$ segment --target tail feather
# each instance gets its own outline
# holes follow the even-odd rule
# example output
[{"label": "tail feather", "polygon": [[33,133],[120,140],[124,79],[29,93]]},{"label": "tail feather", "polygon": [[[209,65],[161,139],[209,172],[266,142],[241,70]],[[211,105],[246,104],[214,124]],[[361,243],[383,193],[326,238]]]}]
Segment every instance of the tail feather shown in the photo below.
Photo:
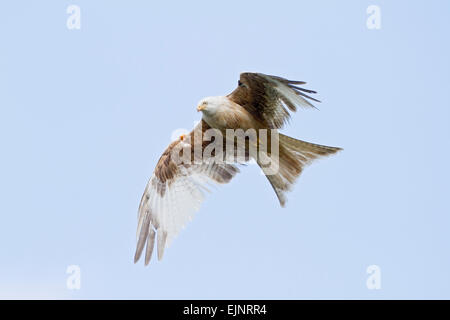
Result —
[{"label": "tail feather", "polygon": [[305,152],[311,154],[313,157],[309,160],[312,160],[321,156],[327,156],[335,153],[343,149],[341,148],[322,145],[311,143],[293,138],[279,133],[281,144],[282,144],[292,150],[300,153]]},{"label": "tail feather", "polygon": [[268,174],[266,169],[258,161],[258,163],[272,186],[279,200],[281,206],[284,207],[287,199],[286,198],[285,193],[290,190],[296,180],[300,175],[306,165],[310,164],[313,160],[333,154],[343,149],[340,148],[315,144],[296,139],[279,133],[279,145],[278,172],[275,174]]}]

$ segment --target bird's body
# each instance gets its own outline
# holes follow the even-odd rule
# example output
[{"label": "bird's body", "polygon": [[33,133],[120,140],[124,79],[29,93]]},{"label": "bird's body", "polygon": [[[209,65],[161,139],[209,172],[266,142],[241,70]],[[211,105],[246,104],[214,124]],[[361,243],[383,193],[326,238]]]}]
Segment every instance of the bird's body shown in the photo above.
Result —
[{"label": "bird's body", "polygon": [[[318,101],[304,93],[316,93],[298,86],[306,82],[287,80],[283,78],[256,73],[242,73],[236,89],[230,94],[226,96],[209,97],[202,99],[198,105],[197,110],[202,112],[202,120],[190,134],[181,137],[169,145],[160,158],[143,194],[138,212],[137,245],[134,262],[138,262],[146,243],[145,264],[149,263],[156,240],[159,260],[163,257],[164,249],[199,208],[209,184],[226,184],[240,171],[236,165],[239,152],[243,150],[245,154],[244,161],[254,159],[268,179],[277,196],[281,206],[285,205],[286,200],[285,193],[290,190],[305,166],[315,159],[335,153],[341,149],[306,142],[289,137],[277,132],[290,118],[289,111],[296,112],[297,106],[314,107],[307,99]],[[230,138],[227,134],[230,129],[234,132],[246,132],[241,144],[237,135]],[[231,164],[228,150],[231,145]],[[251,152],[253,146],[257,152]]]},{"label": "bird's body", "polygon": [[[205,98],[200,101],[198,109],[203,112],[202,118],[211,128],[215,128],[223,131],[227,129],[239,129],[247,130],[251,128],[259,129],[260,126],[248,111],[240,105],[234,102],[225,96],[219,96],[215,97],[211,97]],[[258,128],[254,127],[258,125]]]}]

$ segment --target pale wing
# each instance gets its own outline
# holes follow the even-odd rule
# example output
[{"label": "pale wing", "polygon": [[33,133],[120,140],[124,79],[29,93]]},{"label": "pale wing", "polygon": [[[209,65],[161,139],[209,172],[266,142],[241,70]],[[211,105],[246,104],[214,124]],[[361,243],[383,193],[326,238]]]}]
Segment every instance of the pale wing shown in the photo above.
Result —
[{"label": "pale wing", "polygon": [[[178,140],[170,145],[159,161],[152,176],[149,181],[142,197],[138,212],[137,245],[134,261],[138,261],[146,244],[145,264],[147,265],[151,258],[156,239],[158,260],[162,258],[165,247],[169,245],[174,238],[198,210],[205,196],[205,191],[209,190],[208,186],[227,183],[240,171],[235,165],[210,161],[189,164],[183,163],[176,165],[171,153],[175,148],[191,143],[184,140]],[[204,122],[202,126],[207,126]]]}]

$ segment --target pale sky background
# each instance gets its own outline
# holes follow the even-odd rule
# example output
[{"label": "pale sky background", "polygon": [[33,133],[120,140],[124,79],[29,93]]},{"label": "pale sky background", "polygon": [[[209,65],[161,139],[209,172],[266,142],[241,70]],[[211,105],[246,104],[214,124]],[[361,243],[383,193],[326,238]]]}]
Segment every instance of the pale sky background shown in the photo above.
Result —
[{"label": "pale sky background", "polygon": [[[450,48],[450,1],[235,1],[173,2],[57,0],[51,1],[3,1],[0,7],[0,195],[0,298],[81,298],[191,299],[281,299],[350,298],[373,299],[410,298],[450,298],[449,136]],[[307,167],[290,196],[286,209],[281,209],[267,181],[254,166],[247,167],[234,181],[211,194],[193,220],[166,251],[164,259],[145,268],[142,261],[133,265],[137,207],[148,178],[175,129],[190,128],[200,116],[195,109],[197,102],[205,96],[226,94],[234,90],[241,71],[256,71],[308,82],[307,88],[318,90],[319,110],[299,110],[284,132],[295,137],[317,143],[343,147],[345,152]],[[66,289],[66,267],[77,264],[81,269],[81,290]],[[68,30],[66,8],[73,3],[81,7],[81,30]],[[368,30],[366,8],[373,3],[381,8],[381,30]],[[366,267],[375,264],[381,268],[381,290],[368,290]]]}]

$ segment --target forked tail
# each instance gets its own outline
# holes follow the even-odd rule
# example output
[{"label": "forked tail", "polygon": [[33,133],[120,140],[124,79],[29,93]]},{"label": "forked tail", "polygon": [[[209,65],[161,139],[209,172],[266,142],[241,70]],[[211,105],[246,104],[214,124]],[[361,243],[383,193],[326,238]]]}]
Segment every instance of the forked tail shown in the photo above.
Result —
[{"label": "forked tail", "polygon": [[327,146],[315,144],[296,139],[279,133],[279,145],[278,168],[276,173],[270,171],[258,161],[259,165],[265,174],[272,186],[279,200],[281,206],[284,207],[286,202],[285,192],[289,191],[303,170],[303,168],[317,158],[328,156],[342,150],[341,148]]}]

